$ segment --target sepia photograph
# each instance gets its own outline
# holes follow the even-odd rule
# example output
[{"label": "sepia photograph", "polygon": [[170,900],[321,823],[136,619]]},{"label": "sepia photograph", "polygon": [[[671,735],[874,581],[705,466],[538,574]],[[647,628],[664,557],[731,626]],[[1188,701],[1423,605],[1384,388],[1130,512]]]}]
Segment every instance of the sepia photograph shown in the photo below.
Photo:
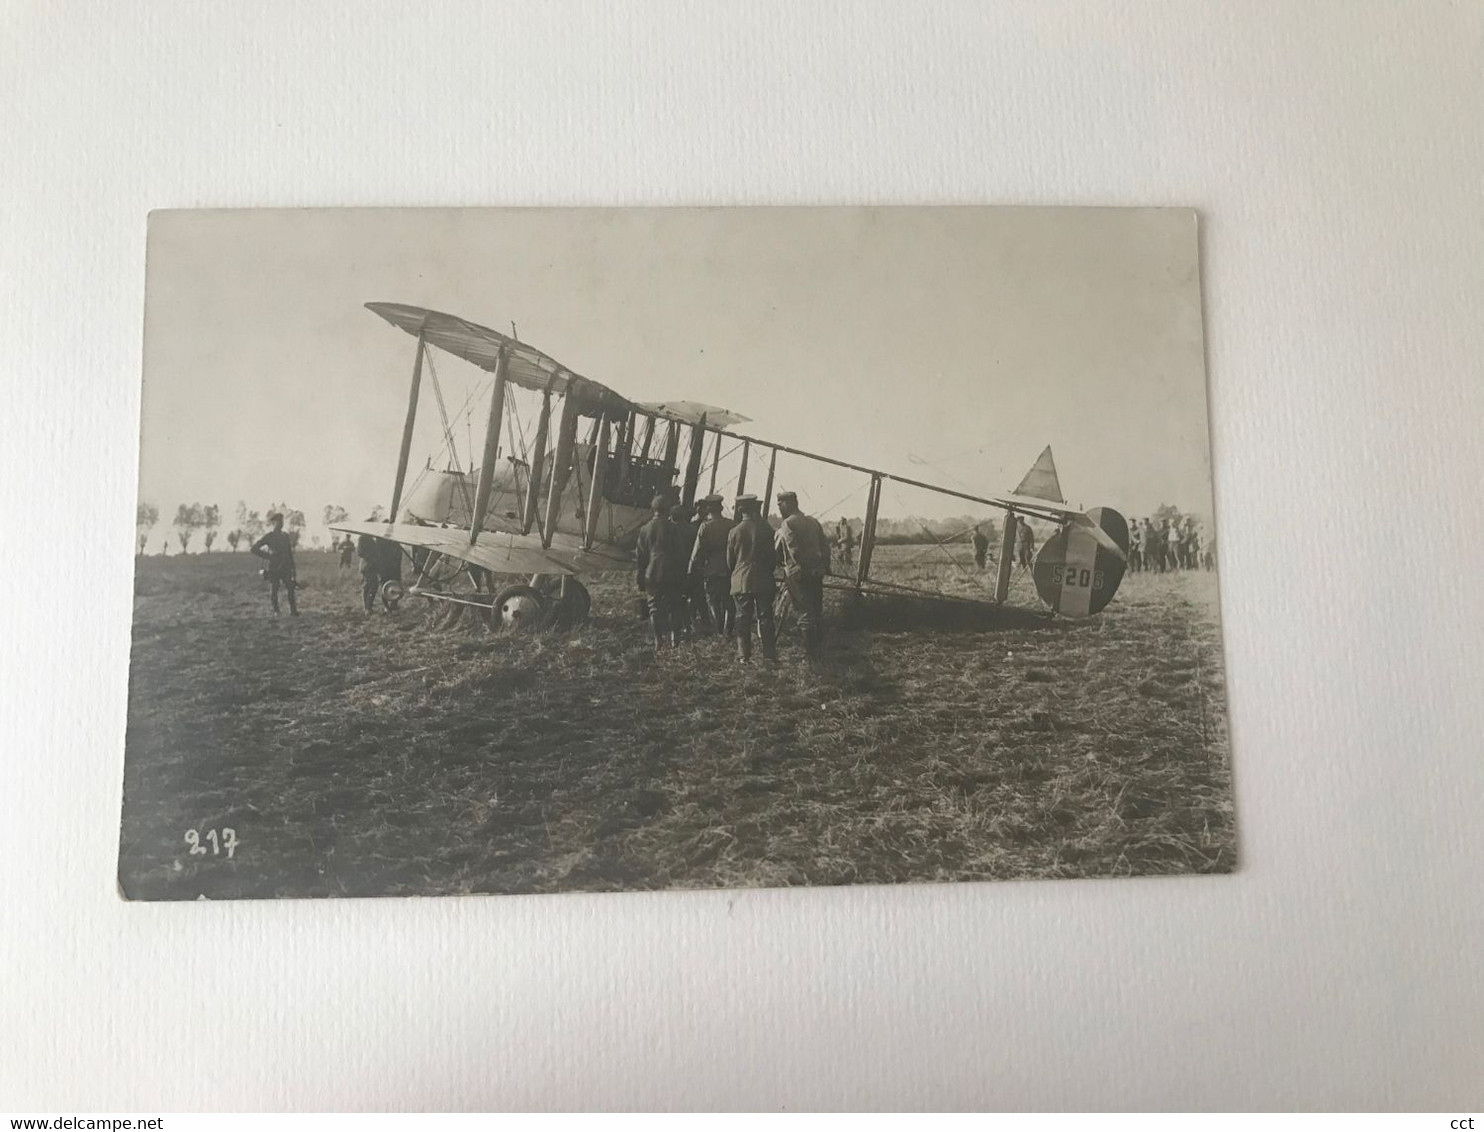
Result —
[{"label": "sepia photograph", "polygon": [[170,210],[149,216],[133,623],[118,869],[121,895],[137,901],[780,887],[1230,873],[1237,866],[1207,407],[1198,215],[1180,208],[834,207],[824,208]]}]

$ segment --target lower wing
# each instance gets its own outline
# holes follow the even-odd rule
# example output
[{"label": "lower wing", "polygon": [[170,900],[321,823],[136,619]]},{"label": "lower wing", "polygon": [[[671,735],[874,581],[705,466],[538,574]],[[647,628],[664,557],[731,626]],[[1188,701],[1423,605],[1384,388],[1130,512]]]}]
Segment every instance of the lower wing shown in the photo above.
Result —
[{"label": "lower wing", "polygon": [[549,547],[543,545],[539,536],[499,530],[482,532],[471,544],[468,529],[426,526],[412,523],[359,522],[332,525],[330,529],[349,534],[364,534],[390,541],[405,547],[424,549],[455,558],[496,573],[576,575],[630,570],[633,562],[631,554],[610,546],[598,545],[584,551],[580,537],[558,532]]}]

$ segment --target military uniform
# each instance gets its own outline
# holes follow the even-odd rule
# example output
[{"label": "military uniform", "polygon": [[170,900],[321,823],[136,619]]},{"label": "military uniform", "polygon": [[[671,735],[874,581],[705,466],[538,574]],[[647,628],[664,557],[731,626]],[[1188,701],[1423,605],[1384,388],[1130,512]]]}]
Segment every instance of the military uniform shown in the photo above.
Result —
[{"label": "military uniform", "polygon": [[678,526],[658,511],[639,532],[636,545],[636,580],[639,591],[646,595],[656,648],[677,643],[682,630],[677,607],[683,596],[688,564],[682,546],[682,536]]},{"label": "military uniform", "polygon": [[732,636],[735,628],[735,608],[730,597],[730,582],[731,568],[728,562],[728,536],[736,524],[724,516],[718,503],[712,513],[700,526],[689,564],[691,578],[700,578],[716,633]]},{"label": "military uniform", "polygon": [[704,620],[706,616],[704,590],[700,580],[689,568],[698,534],[699,522],[676,509],[671,515],[671,522],[676,526],[681,552],[686,568],[686,573],[677,602],[678,621],[683,627],[684,632],[690,633],[698,617]]},{"label": "military uniform", "polygon": [[[823,636],[823,579],[830,566],[829,546],[818,521],[795,509],[782,520],[776,535],[776,551],[785,571],[785,582],[798,619],[807,654],[812,658],[820,653]],[[780,500],[792,498],[789,493],[780,493]]]},{"label": "military uniform", "polygon": [[1035,541],[1034,535],[1028,524],[1022,521],[1019,528],[1019,565],[1028,569],[1032,567]]},{"label": "military uniform", "polygon": [[986,566],[989,539],[976,527],[972,535],[972,541],[974,556],[977,568],[982,571]]},{"label": "military uniform", "polygon": [[292,616],[298,616],[296,597],[296,569],[293,556],[293,543],[291,537],[280,528],[266,533],[251,546],[250,553],[267,560],[266,575],[270,583],[270,602],[275,615],[280,611],[278,598],[280,586],[285,587]]},{"label": "military uniform", "polygon": [[840,548],[842,564],[847,567],[853,565],[854,557],[855,538],[852,527],[848,521],[842,519],[838,525],[837,532],[837,544]]},{"label": "military uniform", "polygon": [[363,586],[363,605],[367,614],[373,610],[378,592],[383,584],[390,580],[401,580],[402,557],[400,548],[396,543],[367,534],[362,534],[356,539],[355,552],[360,561]]},{"label": "military uniform", "polygon": [[728,532],[726,559],[730,575],[730,591],[736,610],[736,634],[740,659],[745,662],[751,658],[753,623],[757,623],[760,630],[764,658],[776,661],[776,634],[773,610],[776,560],[773,529],[755,512],[744,512],[742,519]]}]

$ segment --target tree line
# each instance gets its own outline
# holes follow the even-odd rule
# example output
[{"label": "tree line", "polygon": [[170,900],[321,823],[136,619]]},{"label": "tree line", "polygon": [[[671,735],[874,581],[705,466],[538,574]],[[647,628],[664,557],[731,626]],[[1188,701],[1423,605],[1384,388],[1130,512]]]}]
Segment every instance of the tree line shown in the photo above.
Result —
[{"label": "tree line", "polygon": [[[268,529],[267,515],[277,513],[284,515],[284,529],[295,548],[299,546],[307,527],[305,512],[282,503],[273,504],[261,510],[250,509],[243,500],[236,505],[234,524],[224,532],[221,508],[217,504],[181,503],[166,529],[160,547],[160,553],[170,553],[172,534],[180,553],[190,553],[192,544],[200,534],[199,544],[204,552],[211,552],[220,535],[233,552],[251,547]],[[151,533],[160,525],[161,515],[157,506],[149,502],[140,502],[137,507],[136,522],[137,552],[146,555]],[[346,521],[350,515],[344,507],[331,504],[322,509],[323,526]],[[317,548],[321,545],[320,535],[310,535],[310,545]],[[377,506],[371,518],[378,519],[384,515],[384,508]]]},{"label": "tree line", "polygon": [[[942,519],[929,519],[913,516],[897,519],[878,517],[877,542],[882,545],[969,542],[977,525],[993,546],[998,542],[1000,527],[994,517],[961,515]],[[266,515],[276,512],[284,514],[284,527],[296,549],[307,526],[305,513],[279,502],[260,511],[249,509],[244,501],[237,502],[234,525],[223,537],[233,552],[250,547],[268,528]],[[198,531],[206,553],[211,551],[223,522],[216,504],[180,504],[170,527],[182,553],[187,553]],[[145,555],[150,532],[160,523],[159,509],[149,502],[140,502],[137,515],[138,554]],[[1172,504],[1161,504],[1150,516],[1158,527],[1166,518],[1181,526],[1188,515]],[[348,509],[331,503],[322,509],[323,527],[348,520]],[[847,519],[857,539],[864,527],[863,517]],[[386,517],[385,508],[378,504],[368,516],[370,521],[380,521]],[[322,545],[318,535],[311,535],[311,547]],[[161,550],[168,553],[170,538],[167,534]],[[835,522],[827,521],[833,537]],[[1202,527],[1205,521],[1190,513]],[[1131,522],[1144,516],[1126,516]]]}]

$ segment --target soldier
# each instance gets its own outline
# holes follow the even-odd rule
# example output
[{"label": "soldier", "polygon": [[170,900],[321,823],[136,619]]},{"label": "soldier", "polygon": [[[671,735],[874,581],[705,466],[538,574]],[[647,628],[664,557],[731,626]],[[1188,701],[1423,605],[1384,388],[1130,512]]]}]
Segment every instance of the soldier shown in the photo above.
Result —
[{"label": "soldier", "polygon": [[689,565],[689,575],[700,580],[716,634],[732,637],[735,629],[735,607],[730,596],[730,568],[727,555],[728,536],[736,524],[724,516],[722,496],[714,494],[703,500],[708,515],[699,528]]},{"label": "soldier", "polygon": [[1030,569],[1033,563],[1035,539],[1029,523],[1023,521],[1019,525],[1018,540],[1019,554],[1018,561],[1021,568]]},{"label": "soldier", "polygon": [[675,528],[681,555],[681,563],[686,572],[681,580],[679,590],[675,596],[675,605],[672,617],[672,629],[678,629],[684,637],[690,637],[696,612],[692,600],[694,593],[688,568],[697,535],[699,523],[695,519],[692,511],[677,505],[672,505],[668,518]]},{"label": "soldier", "polygon": [[1142,548],[1142,534],[1139,520],[1135,518],[1130,521],[1129,532],[1129,544],[1128,567],[1131,573],[1140,573],[1143,567]]},{"label": "soldier", "polygon": [[1161,553],[1164,564],[1163,569],[1168,572],[1178,568],[1178,530],[1172,527],[1171,519],[1165,518],[1159,536]]},{"label": "soldier", "polygon": [[841,517],[837,522],[836,543],[840,550],[841,564],[847,567],[853,565],[855,541],[852,527],[847,519]]},{"label": "soldier", "polygon": [[274,614],[278,615],[280,611],[278,598],[280,586],[285,587],[291,614],[298,617],[296,597],[296,570],[293,555],[293,545],[291,537],[283,531],[283,516],[275,511],[267,516],[271,529],[253,544],[249,550],[252,554],[266,560],[268,564],[264,572],[270,583],[270,602]]},{"label": "soldier", "polygon": [[730,591],[736,610],[736,633],[740,663],[749,663],[751,658],[753,624],[758,623],[764,658],[772,663],[777,661],[773,603],[776,586],[774,576],[776,560],[773,530],[760,516],[759,501],[755,495],[738,496],[736,510],[741,519],[728,533],[726,559],[730,574]]},{"label": "soldier", "polygon": [[987,556],[989,541],[981,526],[976,525],[973,529],[971,538],[976,566],[981,572],[986,568]]},{"label": "soldier", "polygon": [[807,656],[812,660],[817,660],[822,650],[823,628],[823,580],[830,567],[829,547],[819,522],[800,511],[795,492],[783,491],[776,496],[782,520],[777,532],[775,549],[784,569],[786,586],[798,618]]},{"label": "soldier", "polygon": [[635,550],[637,588],[647,599],[656,652],[678,645],[682,633],[679,604],[683,596],[687,567],[678,526],[669,520],[670,502],[666,495],[655,495],[651,503],[652,518],[639,532]]},{"label": "soldier", "polygon": [[[363,602],[364,612],[368,615],[373,612],[376,597],[383,579],[381,575],[383,561],[386,556],[381,547],[382,540],[370,534],[361,533],[355,543],[355,554],[359,558],[363,587]],[[374,522],[373,518],[368,518],[366,522]]]},{"label": "soldier", "polygon": [[349,567],[354,560],[356,547],[354,541],[347,534],[344,539],[335,545],[339,552],[339,563],[338,568],[343,570]]}]

